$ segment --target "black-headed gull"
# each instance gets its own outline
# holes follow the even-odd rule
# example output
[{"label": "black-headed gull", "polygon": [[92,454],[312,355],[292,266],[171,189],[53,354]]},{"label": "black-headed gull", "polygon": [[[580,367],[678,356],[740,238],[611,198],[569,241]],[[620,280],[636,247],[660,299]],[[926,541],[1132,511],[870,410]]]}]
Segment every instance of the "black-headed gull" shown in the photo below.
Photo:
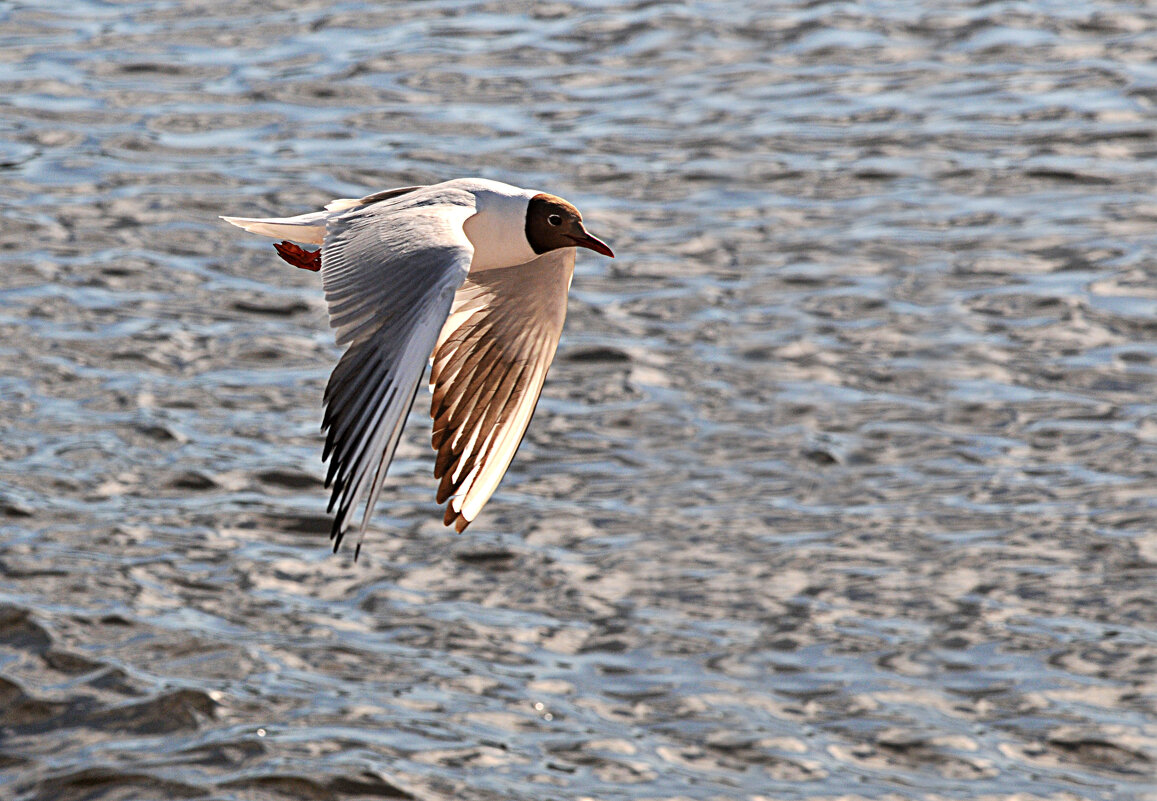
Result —
[{"label": "black-headed gull", "polygon": [[335,550],[350,527],[359,502],[366,498],[355,559],[428,360],[432,360],[431,383],[435,477],[440,479],[436,502],[448,502],[444,522],[462,532],[493,494],[524,436],[561,334],[577,246],[613,257],[612,249],[585,230],[579,210],[560,197],[484,179],[459,179],[433,185],[388,190],[359,199],[337,199],[320,211],[287,218],[221,218],[252,233],[321,246],[312,252],[286,241],[274,245],[283,259],[301,268],[321,271],[331,325],[339,345],[348,345],[325,387],[323,429],[328,433],[322,457],[330,462],[325,486],[333,486],[329,509],[337,508],[331,534]]}]

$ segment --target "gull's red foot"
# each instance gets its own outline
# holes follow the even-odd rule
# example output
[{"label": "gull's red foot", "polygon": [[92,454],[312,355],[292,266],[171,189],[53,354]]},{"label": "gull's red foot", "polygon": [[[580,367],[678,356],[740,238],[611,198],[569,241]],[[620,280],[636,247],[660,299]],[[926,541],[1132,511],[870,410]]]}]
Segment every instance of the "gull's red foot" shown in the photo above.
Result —
[{"label": "gull's red foot", "polygon": [[313,251],[308,251],[288,241],[277,243],[273,246],[283,260],[296,267],[312,271],[319,271],[321,267],[321,250]]}]

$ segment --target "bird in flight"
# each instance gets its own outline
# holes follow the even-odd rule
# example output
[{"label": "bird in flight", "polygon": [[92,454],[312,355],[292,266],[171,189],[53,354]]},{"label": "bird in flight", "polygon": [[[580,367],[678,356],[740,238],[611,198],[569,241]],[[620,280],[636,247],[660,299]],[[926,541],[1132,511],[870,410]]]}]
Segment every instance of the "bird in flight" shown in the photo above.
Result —
[{"label": "bird in flight", "polygon": [[[337,199],[320,211],[284,218],[221,218],[249,232],[285,240],[273,246],[289,264],[321,274],[331,325],[344,352],[326,384],[322,429],[327,433],[322,459],[328,459],[329,511],[336,511],[331,534],[336,551],[364,501],[355,561],[427,362],[433,362],[430,377],[437,503],[447,503],[444,522],[462,532],[494,493],[525,433],[561,335],[577,246],[614,258],[610,247],[586,231],[580,211],[558,196],[484,179],[470,178],[383,191],[360,199]],[[321,246],[313,252],[295,243]]]}]

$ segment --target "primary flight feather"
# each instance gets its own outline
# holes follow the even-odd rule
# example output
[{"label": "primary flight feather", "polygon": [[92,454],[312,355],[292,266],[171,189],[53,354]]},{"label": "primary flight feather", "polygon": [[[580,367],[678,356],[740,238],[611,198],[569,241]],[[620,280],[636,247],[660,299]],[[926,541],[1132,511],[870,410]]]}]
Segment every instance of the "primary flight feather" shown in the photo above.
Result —
[{"label": "primary flight feather", "polygon": [[[558,343],[563,324],[577,246],[613,257],[612,249],[586,231],[577,208],[557,196],[483,179],[459,179],[433,185],[389,190],[358,199],[336,199],[321,211],[285,218],[221,218],[250,232],[285,240],[275,245],[280,256],[295,266],[321,272],[330,319],[338,344],[346,347],[324,390],[324,458],[330,462],[325,486],[332,487],[330,510],[336,510],[331,536],[336,550],[364,501],[357,554],[426,365],[432,358],[431,385],[437,503],[446,503],[445,523],[463,531],[493,494],[524,436]],[[311,252],[294,242],[321,246]]]}]

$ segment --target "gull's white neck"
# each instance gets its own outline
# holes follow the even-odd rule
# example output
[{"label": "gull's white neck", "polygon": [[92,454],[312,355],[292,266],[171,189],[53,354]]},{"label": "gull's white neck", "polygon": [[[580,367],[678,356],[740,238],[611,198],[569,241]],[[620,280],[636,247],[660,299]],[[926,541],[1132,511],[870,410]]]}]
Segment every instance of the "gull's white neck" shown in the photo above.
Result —
[{"label": "gull's white neck", "polygon": [[476,197],[476,213],[464,222],[464,232],[475,248],[470,268],[471,272],[523,264],[537,257],[526,238],[525,228],[528,202],[538,191],[522,189],[503,183],[481,179],[470,179],[468,189]]}]

